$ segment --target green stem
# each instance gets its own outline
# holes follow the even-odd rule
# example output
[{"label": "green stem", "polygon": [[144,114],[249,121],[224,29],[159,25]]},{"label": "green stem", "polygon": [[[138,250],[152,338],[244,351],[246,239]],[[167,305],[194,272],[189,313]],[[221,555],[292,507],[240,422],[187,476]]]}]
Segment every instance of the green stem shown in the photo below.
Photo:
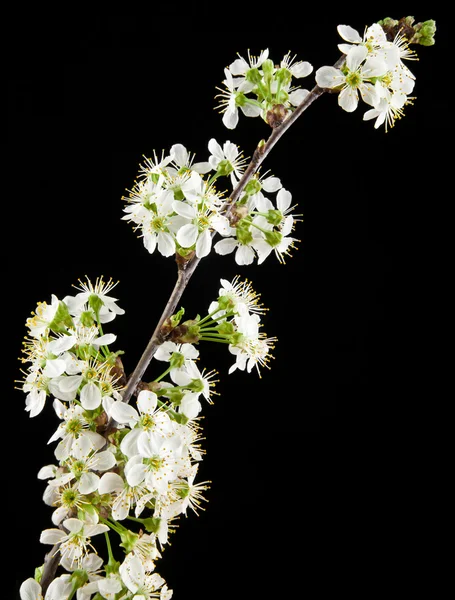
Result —
[{"label": "green stem", "polygon": [[160,381],[172,370],[172,369],[171,365],[169,368],[165,370],[162,374],[155,379],[154,382],[156,382],[156,383]]},{"label": "green stem", "polygon": [[108,532],[105,532],[105,538],[108,552],[108,556],[109,560],[108,562],[115,561],[115,559],[113,555],[112,549]]},{"label": "green stem", "polygon": [[217,338],[213,336],[211,337],[202,337],[201,336],[200,341],[208,341],[222,343],[229,344],[232,342],[230,342],[223,337],[224,338]]},{"label": "green stem", "polygon": [[222,309],[218,306],[220,306],[219,303],[217,308],[218,309],[216,309],[210,313],[198,322],[198,324],[199,326],[207,320],[211,318],[212,316],[218,312],[220,312]]},{"label": "green stem", "polygon": [[263,228],[259,226],[253,222],[250,224],[255,227],[265,234],[270,234],[270,230],[266,230]]}]

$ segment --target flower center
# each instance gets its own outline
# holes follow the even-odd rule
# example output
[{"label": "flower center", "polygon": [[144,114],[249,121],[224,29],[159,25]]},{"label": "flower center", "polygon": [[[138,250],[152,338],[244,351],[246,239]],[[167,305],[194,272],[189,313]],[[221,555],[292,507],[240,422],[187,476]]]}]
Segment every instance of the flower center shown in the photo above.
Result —
[{"label": "flower center", "polygon": [[149,430],[153,428],[155,425],[155,421],[150,415],[146,414],[142,416],[141,421],[142,428],[145,430]]},{"label": "flower center", "polygon": [[165,231],[165,227],[164,220],[162,217],[155,217],[151,222],[151,226],[153,230],[158,232],[161,231]]},{"label": "flower center", "polygon": [[75,437],[78,437],[83,428],[83,426],[82,421],[78,418],[73,418],[68,421],[66,425],[66,431],[70,434]]},{"label": "flower center", "polygon": [[362,78],[359,72],[357,71],[351,71],[346,77],[346,84],[355,89],[362,83]]},{"label": "flower center", "polygon": [[84,472],[85,468],[85,463],[82,461],[75,461],[71,466],[71,470],[74,474],[76,477],[80,477],[80,475]]},{"label": "flower center", "polygon": [[208,228],[210,224],[209,219],[205,216],[199,216],[197,220],[197,224],[199,231],[202,231]]},{"label": "flower center", "polygon": [[72,508],[78,505],[78,501],[80,500],[80,495],[78,491],[72,488],[67,488],[61,495],[61,501],[62,505],[68,508]]},{"label": "flower center", "polygon": [[163,463],[163,459],[157,456],[146,459],[144,462],[148,465],[149,465],[150,469],[155,471],[160,469],[162,467]]}]

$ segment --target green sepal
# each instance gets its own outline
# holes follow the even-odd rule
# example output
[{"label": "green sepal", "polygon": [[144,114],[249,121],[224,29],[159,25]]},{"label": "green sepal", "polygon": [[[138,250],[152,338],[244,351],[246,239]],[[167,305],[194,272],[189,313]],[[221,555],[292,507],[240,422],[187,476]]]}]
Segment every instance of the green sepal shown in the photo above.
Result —
[{"label": "green sepal", "polygon": [[188,385],[184,386],[193,392],[199,393],[203,391],[204,387],[203,381],[200,379],[193,379],[190,384],[186,384]]},{"label": "green sepal", "polygon": [[88,299],[88,303],[90,307],[94,311],[95,315],[99,315],[100,310],[104,304],[104,303],[99,296],[95,294],[91,294]]},{"label": "green sepal", "polygon": [[233,172],[234,168],[229,160],[225,159],[223,159],[218,163],[217,168],[217,174],[220,176],[226,176]]},{"label": "green sepal", "polygon": [[86,570],[82,569],[78,569],[74,571],[73,571],[70,577],[70,579],[73,583],[74,589],[77,589],[83,586],[88,580],[88,574]]},{"label": "green sepal", "polygon": [[173,416],[173,420],[175,420],[178,424],[185,425],[188,423],[189,419],[182,413],[174,413]]},{"label": "green sepal", "polygon": [[34,578],[39,584],[41,581],[44,570],[44,564],[39,567],[36,567],[34,573]]},{"label": "green sepal", "polygon": [[178,247],[177,249],[177,253],[184,258],[185,258],[193,252],[193,250],[192,248],[188,248]]},{"label": "green sepal", "polygon": [[169,359],[169,364],[172,369],[176,368],[180,368],[184,365],[185,361],[185,358],[183,354],[176,352],[174,352],[171,356],[170,361]]},{"label": "green sepal", "polygon": [[122,540],[119,546],[123,547],[127,554],[133,550],[139,538],[138,534],[126,529],[119,534]]},{"label": "green sepal", "polygon": [[262,185],[258,179],[256,178],[252,178],[247,184],[244,189],[245,193],[249,195],[247,196],[253,195],[261,191],[262,187]]},{"label": "green sepal", "polygon": [[82,521],[86,521],[85,515],[89,515],[90,519],[91,520],[95,522],[98,520],[99,515],[98,511],[93,504],[86,504],[83,509],[79,508],[78,511],[78,519]]},{"label": "green sepal", "polygon": [[67,328],[74,327],[74,323],[66,305],[63,301],[59,301],[59,305],[54,317],[53,321],[49,324],[49,328],[55,333],[66,333]]},{"label": "green sepal", "polygon": [[281,86],[285,86],[289,84],[291,82],[292,78],[292,74],[290,70],[286,68],[283,67],[278,70],[275,74],[275,79],[279,82]]},{"label": "green sepal", "polygon": [[160,176],[160,174],[158,173],[152,173],[151,176],[150,176],[153,183],[156,184],[158,183]]},{"label": "green sepal", "polygon": [[277,226],[282,222],[283,216],[282,212],[277,209],[270,209],[267,214],[267,222],[271,224]]},{"label": "green sepal", "polygon": [[261,83],[262,79],[262,75],[261,74],[257,68],[252,68],[247,71],[245,76],[247,81],[248,81],[257,85]]},{"label": "green sepal", "polygon": [[155,517],[151,517],[147,518],[141,519],[142,524],[144,525],[145,529],[148,533],[152,533],[156,534],[158,533],[161,521],[161,518]]},{"label": "green sepal", "polygon": [[233,324],[229,321],[223,321],[218,327],[218,331],[220,334],[229,336],[233,334],[235,331]]},{"label": "green sepal", "polygon": [[[120,562],[115,560],[113,556],[111,555],[108,562],[104,566],[106,577],[113,574],[115,575],[119,572],[119,568],[122,564]],[[104,600],[103,596],[102,598],[101,596],[102,600]],[[92,600],[95,600],[96,596],[95,598]]]},{"label": "green sepal", "polygon": [[185,196],[183,192],[180,188],[178,188],[174,190],[174,199],[179,201],[183,201],[185,198]]},{"label": "green sepal", "polygon": [[237,346],[242,340],[244,337],[244,335],[243,334],[239,332],[235,332],[234,334],[230,336],[230,342],[233,346]]},{"label": "green sepal", "polygon": [[164,394],[163,395],[171,401],[175,406],[179,406],[183,398],[184,394],[185,393],[180,390],[174,390],[169,388],[169,389],[164,388],[163,390]]},{"label": "green sepal", "polygon": [[85,311],[81,313],[80,318],[80,323],[85,327],[90,327],[94,325],[95,321],[95,317],[92,311],[90,309],[89,311]]},{"label": "green sepal", "polygon": [[279,232],[275,231],[271,231],[264,234],[267,242],[270,246],[274,247],[278,246],[281,242],[283,238],[283,235]]},{"label": "green sepal", "polygon": [[264,75],[264,79],[267,81],[271,81],[273,74],[274,68],[274,64],[272,60],[271,59],[267,59],[262,63],[261,67],[263,71]]}]

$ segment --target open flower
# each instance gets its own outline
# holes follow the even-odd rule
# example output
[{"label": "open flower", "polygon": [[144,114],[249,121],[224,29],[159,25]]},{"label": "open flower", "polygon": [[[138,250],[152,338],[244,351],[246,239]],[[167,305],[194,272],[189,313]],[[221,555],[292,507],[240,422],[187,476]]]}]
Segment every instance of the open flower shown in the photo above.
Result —
[{"label": "open flower", "polygon": [[68,533],[60,529],[47,529],[42,532],[40,538],[40,542],[46,544],[55,544],[60,543],[60,552],[63,559],[72,563],[76,562],[80,564],[85,556],[89,553],[89,549],[91,546],[91,537],[110,530],[107,525],[100,524],[92,525],[75,518],[69,518],[62,523]]},{"label": "open flower", "polygon": [[317,70],[316,75],[316,82],[322,88],[330,88],[328,89],[340,88],[340,92],[338,96],[338,103],[346,112],[352,112],[358,107],[359,91],[362,98],[367,104],[374,105],[377,100],[377,93],[374,85],[371,80],[374,78],[384,75],[387,71],[387,67],[386,62],[376,57],[367,58],[368,50],[365,46],[355,46],[349,50],[346,59],[346,67],[344,71],[330,66],[324,66]]},{"label": "open flower", "polygon": [[234,188],[236,186],[243,173],[246,160],[236,144],[229,141],[225,142],[221,148],[220,144],[213,138],[209,142],[208,146],[211,153],[209,159],[209,163],[215,171],[219,171],[223,175],[230,174],[231,183]]},{"label": "open flower", "polygon": [[[138,557],[130,553],[126,557],[119,569],[119,572],[123,582],[131,593],[133,594],[132,598],[139,600],[149,600],[157,598],[161,600],[169,600],[172,594],[165,585],[165,581],[161,576],[156,573],[149,574],[146,571],[143,564]],[[158,591],[163,585],[165,589],[165,593],[159,593]]]}]

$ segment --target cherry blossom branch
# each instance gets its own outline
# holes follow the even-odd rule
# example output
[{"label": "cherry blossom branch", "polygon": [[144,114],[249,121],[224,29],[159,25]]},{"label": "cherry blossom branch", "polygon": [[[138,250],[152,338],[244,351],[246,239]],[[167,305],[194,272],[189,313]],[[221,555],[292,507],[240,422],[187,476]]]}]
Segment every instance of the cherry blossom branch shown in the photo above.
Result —
[{"label": "cherry blossom branch", "polygon": [[[127,385],[122,395],[125,403],[129,402],[154,355],[157,348],[164,340],[161,329],[165,321],[173,314],[180,299],[191,277],[199,263],[200,259],[194,255],[190,260],[186,261],[178,256],[178,278],[168,302],[148,344],[134,371],[130,377]],[[258,145],[248,166],[229,198],[224,207],[226,217],[230,214],[233,207],[247,184],[275,145],[289,128],[314,101],[322,95],[326,90],[316,85],[291,115],[280,124],[274,128],[267,142]],[[339,68],[344,62],[346,56],[342,55],[333,67]],[[109,432],[113,427],[110,423],[105,432]]]},{"label": "cherry blossom branch", "polygon": [[[177,281],[161,316],[149,341],[122,394],[123,402],[128,403],[135,392],[158,347],[165,341],[167,335],[163,331],[163,325],[173,315],[187,285],[201,259],[194,254],[190,259],[181,258],[178,254],[176,259],[178,270]],[[324,94],[327,90],[316,85],[289,117],[279,123],[279,108],[269,121],[273,130],[267,141],[259,143],[247,168],[223,208],[225,216],[229,216],[236,202],[239,198],[245,187],[276,144],[290,127],[317,98]],[[54,578],[58,565],[59,544],[56,544],[45,557],[41,582],[43,595]],[[106,438],[116,425],[114,420],[110,419],[106,426],[104,433]],[[343,54],[333,66],[338,69],[346,60]],[[212,236],[217,235],[214,231]]]}]

